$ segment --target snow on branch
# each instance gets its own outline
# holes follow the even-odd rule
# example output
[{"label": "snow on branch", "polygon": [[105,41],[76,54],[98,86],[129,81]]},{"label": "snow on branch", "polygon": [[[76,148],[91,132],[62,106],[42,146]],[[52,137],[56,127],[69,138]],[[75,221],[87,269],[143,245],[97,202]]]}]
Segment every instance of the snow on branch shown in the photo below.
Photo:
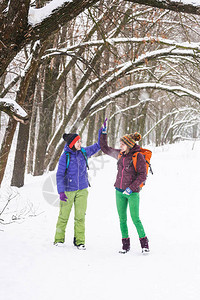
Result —
[{"label": "snow on branch", "polygon": [[167,113],[168,114],[166,114],[159,120],[154,124],[152,128],[148,129],[150,130],[144,134],[143,138],[144,138],[150,134],[155,128],[167,118],[170,116],[180,114],[178,113],[182,113],[186,112],[187,114],[188,110],[190,113],[190,111],[198,113],[198,111],[197,110],[192,108],[189,108],[185,107],[187,108],[182,108],[177,110],[177,109]]},{"label": "snow on branch", "polygon": [[68,2],[73,2],[73,0],[55,0],[48,2],[44,7],[35,9],[37,8],[30,7],[29,12],[28,21],[30,25],[34,26],[41,22],[45,19],[49,17],[54,11],[63,5]]},{"label": "snow on branch", "polygon": [[177,49],[173,46],[166,49],[161,49],[150,52],[143,54],[138,58],[134,61],[131,61],[124,63],[120,70],[119,70],[113,74],[102,83],[91,97],[79,116],[76,120],[72,126],[71,130],[76,130],[79,125],[88,113],[96,109],[101,105],[107,104],[111,100],[123,95],[124,94],[135,90],[142,89],[150,88],[155,89],[162,89],[173,93],[180,97],[186,95],[192,97],[200,103],[200,94],[191,91],[180,86],[170,86],[158,83],[145,83],[128,86],[97,101],[101,95],[102,91],[118,79],[122,77],[127,74],[135,68],[137,68],[143,65],[149,60],[153,60],[159,57],[159,58],[169,56],[194,56],[194,50],[187,50]]},{"label": "snow on branch", "polygon": [[200,94],[192,91],[188,89],[181,86],[170,86],[165,84],[155,83],[151,83],[147,82],[149,83],[142,83],[129,86],[123,88],[119,90],[104,97],[91,106],[91,110],[94,110],[101,105],[104,105],[112,100],[122,96],[133,91],[141,89],[146,89],[150,88],[155,89],[159,89],[174,93],[175,94],[180,97],[181,96],[189,96],[193,98],[199,102],[200,104]]},{"label": "snow on branch", "polygon": [[179,43],[177,41],[173,40],[155,37],[146,37],[142,38],[111,38],[109,39],[92,41],[81,43],[71,46],[64,48],[59,49],[55,48],[49,49],[46,51],[50,54],[46,54],[43,58],[43,59],[49,57],[47,56],[62,55],[60,54],[70,55],[70,52],[81,48],[101,46],[105,44],[109,45],[114,46],[118,44],[135,43],[151,43],[151,44],[155,43],[169,46],[173,46],[177,48],[180,48],[188,50],[194,50],[198,52],[200,52],[200,43],[189,42],[185,42]]},{"label": "snow on branch", "polygon": [[13,100],[9,98],[0,98],[0,111],[4,111],[7,114],[13,118],[18,122],[25,124],[27,124],[28,120],[28,115],[24,109],[17,103]]},{"label": "snow on branch", "polygon": [[130,106],[125,108],[126,109],[121,109],[116,112],[112,115],[110,116],[109,120],[113,119],[112,118],[118,114],[124,113],[125,112],[131,109],[137,108],[139,106],[151,101],[152,102],[156,101],[152,99],[144,99],[146,100],[139,101],[137,104],[133,105]]},{"label": "snow on branch", "polygon": [[169,0],[165,1],[161,0],[128,0],[126,1],[140,4],[147,5],[161,9],[166,9],[171,10],[176,12],[180,12],[192,14],[200,15],[200,5],[199,0]]}]

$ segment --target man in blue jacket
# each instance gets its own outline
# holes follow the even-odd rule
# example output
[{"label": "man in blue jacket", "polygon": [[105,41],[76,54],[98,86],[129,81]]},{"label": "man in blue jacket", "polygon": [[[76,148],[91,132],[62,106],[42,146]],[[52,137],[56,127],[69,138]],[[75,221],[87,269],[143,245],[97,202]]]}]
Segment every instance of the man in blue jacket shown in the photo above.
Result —
[{"label": "man in blue jacket", "polygon": [[87,206],[88,188],[89,184],[88,180],[87,167],[87,158],[93,155],[100,150],[99,141],[93,145],[83,148],[81,146],[81,137],[77,134],[63,134],[63,139],[67,142],[64,148],[64,152],[60,157],[56,176],[57,180],[57,186],[58,192],[60,196],[60,211],[56,227],[56,231],[54,243],[57,246],[62,246],[65,240],[65,231],[69,217],[73,205],[74,203],[74,245],[80,250],[85,250],[85,215]]}]

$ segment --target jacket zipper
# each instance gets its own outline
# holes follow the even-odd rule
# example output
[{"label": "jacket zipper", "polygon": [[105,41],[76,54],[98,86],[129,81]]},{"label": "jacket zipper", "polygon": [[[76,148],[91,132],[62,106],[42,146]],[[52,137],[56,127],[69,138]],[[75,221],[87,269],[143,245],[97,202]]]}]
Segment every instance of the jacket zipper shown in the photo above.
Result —
[{"label": "jacket zipper", "polygon": [[78,186],[78,191],[79,189],[79,164],[78,153],[76,151],[76,156],[78,168],[78,176],[77,180]]},{"label": "jacket zipper", "polygon": [[125,168],[124,163],[125,158],[123,158],[123,164],[122,175],[121,180],[120,187],[122,190],[122,185],[123,177],[123,173]]}]

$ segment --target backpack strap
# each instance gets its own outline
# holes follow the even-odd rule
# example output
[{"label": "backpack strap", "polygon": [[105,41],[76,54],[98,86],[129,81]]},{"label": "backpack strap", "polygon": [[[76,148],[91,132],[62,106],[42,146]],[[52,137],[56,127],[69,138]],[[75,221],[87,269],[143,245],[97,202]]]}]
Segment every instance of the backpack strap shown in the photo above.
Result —
[{"label": "backpack strap", "polygon": [[65,176],[66,176],[70,161],[71,153],[66,151],[65,150],[66,158],[66,165]]},{"label": "backpack strap", "polygon": [[81,148],[81,151],[83,155],[86,162],[87,169],[89,170],[88,160],[86,150],[83,148]]},{"label": "backpack strap", "polygon": [[[71,153],[67,151],[65,151],[66,157],[66,166],[65,174],[66,176],[67,172],[69,166],[71,155]],[[83,148],[81,148],[81,153],[82,153],[84,158],[86,162],[87,169],[89,170],[89,168],[87,156],[86,150]]]},{"label": "backpack strap", "polygon": [[[150,160],[152,155],[152,151],[148,150],[150,149],[141,148],[140,152],[144,155],[146,162],[152,175],[153,175],[153,171],[151,167]],[[147,172],[148,174],[148,170],[147,168]]]},{"label": "backpack strap", "polygon": [[[83,148],[81,148],[81,151],[84,157],[86,164],[88,171],[89,169],[88,160],[86,150]],[[91,186],[89,180],[88,181],[89,186]],[[88,178],[88,174],[87,172],[87,176]]]},{"label": "backpack strap", "polygon": [[139,152],[135,152],[132,157],[132,160],[135,171],[137,172],[137,157]]},{"label": "backpack strap", "polygon": [[149,163],[146,159],[146,163],[149,165],[149,169],[152,175],[153,175],[153,172],[150,162]]}]

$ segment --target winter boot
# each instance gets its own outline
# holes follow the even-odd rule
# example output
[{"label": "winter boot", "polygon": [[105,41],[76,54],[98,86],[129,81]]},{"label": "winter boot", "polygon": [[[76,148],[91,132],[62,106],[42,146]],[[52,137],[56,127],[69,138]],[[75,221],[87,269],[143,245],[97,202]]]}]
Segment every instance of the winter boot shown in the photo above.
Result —
[{"label": "winter boot", "polygon": [[86,250],[86,248],[84,244],[81,244],[76,246],[78,250]]},{"label": "winter boot", "polygon": [[73,242],[74,246],[76,246],[78,250],[86,250],[86,248],[84,244],[80,244],[78,245],[76,241],[76,237],[74,237]]},{"label": "winter boot", "polygon": [[64,243],[62,242],[56,242],[58,243],[54,243],[54,246],[60,247],[64,247]]},{"label": "winter boot", "polygon": [[74,246],[77,246],[76,241],[76,237],[74,237],[73,242]]},{"label": "winter boot", "polygon": [[121,250],[118,252],[124,254],[127,253],[130,249],[130,238],[123,238],[122,241],[122,250]]},{"label": "winter boot", "polygon": [[143,237],[145,238],[140,238],[140,242],[142,249],[142,253],[145,254],[149,253],[150,252],[149,247],[148,241],[149,242],[147,237]]}]

